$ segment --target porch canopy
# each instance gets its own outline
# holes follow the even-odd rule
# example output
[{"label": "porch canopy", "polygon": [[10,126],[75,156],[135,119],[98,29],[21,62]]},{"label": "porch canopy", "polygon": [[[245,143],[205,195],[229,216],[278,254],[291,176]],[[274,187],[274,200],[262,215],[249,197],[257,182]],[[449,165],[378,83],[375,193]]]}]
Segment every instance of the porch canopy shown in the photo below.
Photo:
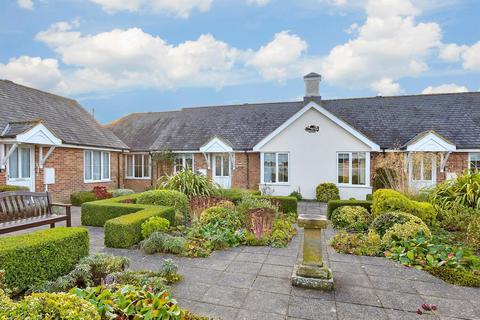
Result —
[{"label": "porch canopy", "polygon": [[[56,137],[54,133],[46,127],[41,120],[37,120],[33,121],[27,121],[9,122],[3,131],[0,135],[0,169],[4,169],[9,158],[19,145],[25,144],[32,145],[38,145],[40,149],[39,156],[39,165],[42,169],[44,164],[55,148],[62,145],[62,140]],[[44,146],[50,148],[44,156],[43,149]],[[6,150],[5,145],[9,145],[8,151]]]},{"label": "porch canopy", "polygon": [[229,154],[229,158],[233,168],[234,164],[234,151],[231,143],[224,139],[218,136],[213,136],[207,143],[200,147],[200,151],[204,156],[206,160],[208,165],[208,169],[210,169],[210,155],[214,153],[225,154]]}]

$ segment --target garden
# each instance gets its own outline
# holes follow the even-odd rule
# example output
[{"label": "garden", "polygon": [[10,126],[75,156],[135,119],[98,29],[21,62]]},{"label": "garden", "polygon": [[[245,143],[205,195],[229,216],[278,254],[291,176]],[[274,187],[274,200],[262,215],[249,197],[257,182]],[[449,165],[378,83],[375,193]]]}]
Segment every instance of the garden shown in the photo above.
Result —
[{"label": "garden", "polygon": [[390,189],[377,189],[370,200],[338,200],[334,191],[332,195],[333,200],[328,201],[327,215],[333,226],[338,232],[331,240],[330,244],[337,252],[358,255],[385,257],[412,268],[421,269],[451,284],[480,288],[480,173],[466,173],[453,180],[444,182],[431,189],[424,189],[417,193],[401,192]]},{"label": "garden", "polygon": [[[0,319],[206,319],[180,308],[170,293],[170,285],[182,279],[177,266],[171,259],[164,259],[157,270],[134,271],[129,269],[129,258],[101,254],[89,255],[89,234],[86,228],[60,228],[0,238]],[[235,189],[219,189],[207,178],[186,170],[159,182],[159,188],[136,194],[127,189],[110,191],[98,186],[91,192],[80,192],[72,195],[72,201],[82,206],[81,223],[85,226],[104,227],[105,245],[112,248],[130,248],[143,251],[148,254],[169,253],[192,257],[206,257],[213,251],[241,245],[285,247],[296,233],[295,224],[297,217],[297,199],[293,197],[279,197],[265,196],[256,191]]]}]

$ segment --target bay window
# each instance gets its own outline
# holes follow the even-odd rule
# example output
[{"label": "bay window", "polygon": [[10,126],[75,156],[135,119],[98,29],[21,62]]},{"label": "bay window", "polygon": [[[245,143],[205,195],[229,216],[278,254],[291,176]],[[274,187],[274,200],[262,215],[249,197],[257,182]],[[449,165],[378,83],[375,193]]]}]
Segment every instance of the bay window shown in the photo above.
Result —
[{"label": "bay window", "polygon": [[367,152],[338,152],[337,155],[337,180],[338,184],[359,185],[367,185]]},{"label": "bay window", "polygon": [[151,159],[149,154],[130,154],[126,156],[126,177],[132,179],[139,179],[150,178],[151,174]]},{"label": "bay window", "polygon": [[110,180],[110,152],[91,150],[84,150],[84,178],[86,182],[106,181]]},{"label": "bay window", "polygon": [[194,165],[193,154],[177,154],[175,159],[174,166],[174,172],[175,174],[179,172],[188,168],[193,171],[194,169]]},{"label": "bay window", "polygon": [[263,169],[262,176],[262,183],[289,183],[289,153],[263,153],[262,156]]}]

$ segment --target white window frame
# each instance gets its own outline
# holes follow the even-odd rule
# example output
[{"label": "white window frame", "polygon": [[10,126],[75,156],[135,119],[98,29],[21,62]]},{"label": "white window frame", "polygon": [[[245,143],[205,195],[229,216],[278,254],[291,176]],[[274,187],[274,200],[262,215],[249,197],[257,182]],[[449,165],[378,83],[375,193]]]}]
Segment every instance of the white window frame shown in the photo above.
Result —
[{"label": "white window frame", "polygon": [[[125,175],[126,179],[145,180],[150,180],[151,178],[152,166],[152,162],[151,155],[144,153],[130,153],[125,155]],[[136,164],[135,161],[136,155],[142,155],[142,162],[141,166],[142,170],[142,177],[136,177],[135,174],[135,168]],[[128,175],[128,157],[132,157],[132,171],[133,175],[131,176]],[[144,176],[145,170],[145,156],[148,156],[149,161],[148,168],[148,176]]]},{"label": "white window frame", "polygon": [[[93,150],[87,149],[89,150],[84,150],[83,161],[83,171],[84,183],[110,182],[111,182],[111,155],[109,151],[95,150],[91,149]],[[93,179],[93,153],[95,152],[99,152],[100,154],[100,179]],[[91,179],[86,179],[86,162],[85,160],[87,156],[87,154],[90,154],[90,168],[88,168],[92,171],[90,173]],[[108,178],[103,178],[104,176],[104,154],[108,154]]]},{"label": "white window frame", "polygon": [[[473,154],[476,154],[480,156],[480,152],[469,152],[468,155],[468,167],[469,173],[472,169],[471,164],[472,159],[471,158]],[[478,170],[479,171],[480,173],[480,170]]]},{"label": "white window frame", "polygon": [[[335,160],[336,162],[335,183],[339,186],[358,187],[362,188],[363,187],[370,187],[370,152],[364,151],[337,151]],[[365,184],[352,184],[352,175],[353,171],[352,154],[355,153],[365,153]],[[349,183],[338,183],[338,172],[339,168],[338,161],[339,154],[349,154]]]},{"label": "white window frame", "polygon": [[[276,185],[289,186],[291,182],[291,163],[290,154],[291,153],[287,152],[278,151],[280,152],[275,152],[271,151],[273,152],[262,152],[261,155],[260,164],[261,164],[260,168],[261,172],[261,184],[264,185]],[[275,154],[275,159],[276,163],[275,168],[276,178],[277,182],[265,182],[264,171],[264,155],[266,154]],[[278,158],[279,154],[285,154],[287,155],[288,167],[288,181],[286,182],[278,182],[279,165]]]},{"label": "white window frame", "polygon": [[186,167],[186,162],[187,156],[191,156],[192,160],[192,167],[189,169],[194,172],[195,170],[195,157],[194,153],[178,153],[177,155],[176,153],[176,158],[173,165],[174,165],[174,174],[176,174],[182,170],[177,170],[176,162],[177,158],[183,159],[182,160],[182,169],[183,171]]}]

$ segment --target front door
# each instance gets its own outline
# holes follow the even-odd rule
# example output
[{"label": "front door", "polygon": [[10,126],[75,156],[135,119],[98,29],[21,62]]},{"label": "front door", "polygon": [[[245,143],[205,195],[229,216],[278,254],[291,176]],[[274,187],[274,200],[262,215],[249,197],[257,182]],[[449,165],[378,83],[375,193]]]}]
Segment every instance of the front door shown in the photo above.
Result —
[{"label": "front door", "polygon": [[215,154],[213,158],[213,176],[214,182],[218,184],[221,188],[227,189],[231,187],[231,169],[230,158],[228,154]]},{"label": "front door", "polygon": [[10,156],[7,162],[7,185],[12,185],[17,186],[28,187],[30,191],[35,191],[35,183],[34,160],[34,146],[19,146]]}]

